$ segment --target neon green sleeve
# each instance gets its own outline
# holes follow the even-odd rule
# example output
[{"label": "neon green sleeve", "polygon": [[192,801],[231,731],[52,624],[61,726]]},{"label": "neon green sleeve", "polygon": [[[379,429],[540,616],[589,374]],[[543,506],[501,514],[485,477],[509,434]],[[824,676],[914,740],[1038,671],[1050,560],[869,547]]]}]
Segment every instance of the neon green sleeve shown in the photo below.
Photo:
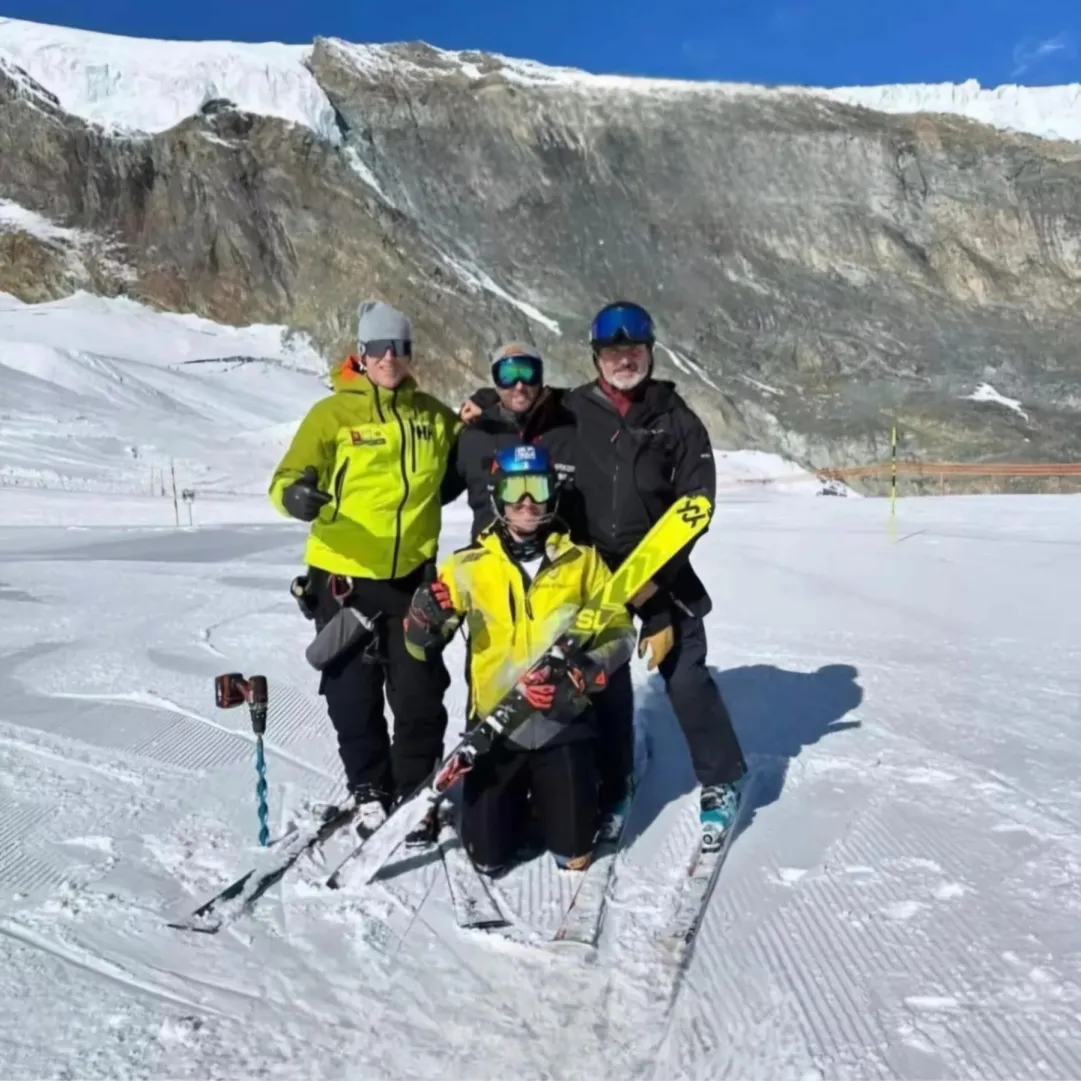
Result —
[{"label": "neon green sleeve", "polygon": [[329,491],[335,456],[336,423],[331,410],[327,405],[332,399],[324,399],[313,406],[301,421],[285,454],[279,463],[271,479],[268,493],[271,502],[280,513],[286,514],[282,501],[282,495],[286,487],[298,479],[308,466],[313,466],[319,475],[319,487],[325,491]]}]

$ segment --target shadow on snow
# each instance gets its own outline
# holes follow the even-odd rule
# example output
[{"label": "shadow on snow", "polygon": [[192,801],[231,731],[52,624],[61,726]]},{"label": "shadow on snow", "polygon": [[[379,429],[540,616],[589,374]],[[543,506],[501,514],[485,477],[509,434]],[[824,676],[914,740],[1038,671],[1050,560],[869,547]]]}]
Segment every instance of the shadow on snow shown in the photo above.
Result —
[{"label": "shadow on snow", "polygon": [[[858,670],[852,665],[836,663],[822,666],[815,672],[790,671],[767,663],[724,670],[710,669],[732,717],[745,756],[753,776],[745,794],[749,801],[742,814],[741,832],[750,825],[758,809],[774,803],[782,794],[790,764],[805,748],[834,733],[860,727],[861,721],[842,719],[862,703],[863,691],[857,680]],[[639,740],[644,740],[652,760],[635,803],[633,821],[629,825],[632,839],[646,830],[666,805],[696,788],[696,783],[684,737],[670,705],[662,679],[655,675],[644,688],[636,689],[636,722]]]}]

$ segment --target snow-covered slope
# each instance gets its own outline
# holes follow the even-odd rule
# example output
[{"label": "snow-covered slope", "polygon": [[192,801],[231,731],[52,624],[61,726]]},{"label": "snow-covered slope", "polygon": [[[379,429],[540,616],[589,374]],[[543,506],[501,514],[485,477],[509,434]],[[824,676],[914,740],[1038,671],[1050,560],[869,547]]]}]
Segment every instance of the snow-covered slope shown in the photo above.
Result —
[{"label": "snow-covered slope", "polygon": [[[335,143],[339,137],[332,105],[305,65],[311,46],[274,43],[190,42],[130,38],[0,17],[0,60],[7,56],[58,97],[67,111],[117,130],[151,132],[167,129],[193,113],[209,98],[227,97],[245,110],[302,124]],[[983,89],[977,82],[834,88],[778,87],[637,78],[596,74],[497,55],[504,78],[530,86],[574,85],[628,93],[669,94],[708,91],[728,95],[788,93],[809,93],[888,112],[941,112],[961,115],[1004,129],[1055,138],[1081,140],[1081,84],[1052,87],[1003,86]],[[333,41],[359,70],[407,76],[413,64],[380,46]],[[483,73],[465,53],[435,49],[445,73],[478,77]],[[438,69],[416,67],[417,75],[431,79]]]},{"label": "snow-covered slope", "polygon": [[[19,488],[22,499],[6,498],[4,521],[91,523],[116,522],[117,506],[126,505],[126,524],[172,521],[170,466],[175,466],[178,487],[197,490],[196,516],[203,522],[251,515],[253,521],[275,517],[264,497],[268,477],[306,407],[326,392],[326,364],[307,338],[279,326],[228,327],[190,315],[157,312],[135,302],[79,293],[60,301],[29,306],[0,293],[0,493]],[[719,488],[725,493],[764,485],[798,495],[814,494],[822,487],[812,474],[779,456],[755,452],[719,452]],[[219,498],[226,494],[252,496],[244,505]],[[82,493],[85,499],[55,499],[56,492]],[[115,497],[102,508],[94,497],[103,492]]]},{"label": "snow-covered slope", "polygon": [[959,84],[920,84],[814,89],[814,94],[888,113],[933,113],[956,114],[1000,129],[1027,133],[1043,137],[1076,141],[1081,140],[1081,83],[1041,87],[1010,85],[984,89],[975,79]]},{"label": "snow-covered slope", "polygon": [[0,17],[0,56],[5,54],[59,99],[63,109],[109,128],[150,133],[167,129],[196,112],[208,99],[226,97],[249,111],[307,126],[328,140],[338,140],[332,105],[303,63],[308,48],[279,44],[161,41],[110,35]]},{"label": "snow-covered slope", "polygon": [[[1081,694],[1081,580],[1072,566],[1081,537],[1081,496],[901,499],[895,540],[886,527],[886,501],[792,497],[817,490],[795,466],[765,454],[717,454],[724,498],[693,559],[713,598],[709,656],[753,768],[745,826],[733,845],[682,982],[656,933],[676,905],[697,822],[690,762],[659,678],[634,660],[641,786],[596,954],[540,944],[567,904],[569,885],[544,855],[500,878],[494,891],[515,925],[505,933],[459,930],[439,859],[397,856],[376,884],[327,891],[320,866],[301,862],[229,931],[202,937],[166,927],[257,856],[252,738],[244,712],[214,710],[211,680],[218,671],[266,672],[272,689],[267,748],[271,836],[342,788],[335,738],[303,652],[311,633],[286,588],[301,564],[304,527],[271,513],[264,495],[267,473],[304,406],[321,393],[321,359],[276,327],[233,328],[81,295],[50,305],[0,302],[0,468],[53,488],[0,485],[0,999],[0,1060],[4,1076],[605,1077],[1072,1077],[1081,1074],[1081,885],[1081,744],[1076,725]],[[250,485],[251,498],[220,496],[195,530],[172,528],[172,501],[137,493],[138,463],[181,450],[227,485]],[[464,720],[463,644],[450,646],[449,740]],[[441,550],[465,543],[469,519],[459,503],[446,512]],[[327,846],[328,864],[344,851],[341,836]]]},{"label": "snow-covered slope", "polygon": [[275,326],[225,327],[194,316],[156,312],[130,300],[97,298],[81,292],[60,301],[29,306],[0,293],[0,490],[12,487],[137,495],[161,490],[163,472],[174,459],[178,487],[192,487],[205,497],[216,491],[264,493],[267,476],[303,409],[325,391],[321,377],[327,366],[305,337]]},{"label": "snow-covered slope", "polygon": [[[725,500],[693,559],[714,597],[709,657],[755,771],[748,823],[733,845],[678,994],[669,955],[650,939],[676,901],[696,822],[689,760],[659,679],[634,661],[640,745],[651,752],[598,950],[594,956],[456,928],[439,859],[399,858],[373,886],[327,891],[320,866],[302,862],[231,930],[209,937],[170,930],[165,922],[190,908],[257,856],[252,737],[243,711],[215,711],[210,678],[221,671],[267,672],[272,690],[267,751],[271,837],[315,800],[341,797],[335,739],[302,652],[311,632],[285,588],[300,564],[304,530],[288,523],[179,531],[121,528],[129,503],[103,503],[114,523],[89,530],[10,526],[23,495],[0,489],[0,1071],[7,1077],[561,1078],[1056,1078],[1081,1077],[1081,789],[1081,675],[1080,498],[989,497],[901,500],[898,542],[888,540],[884,500],[794,499],[751,488]],[[552,927],[568,888],[544,856],[496,883],[501,901],[523,929]],[[449,656],[451,737],[464,713],[461,644]],[[468,522],[455,509],[445,523],[444,551],[465,541]],[[341,838],[328,845],[328,864],[345,848]]]}]

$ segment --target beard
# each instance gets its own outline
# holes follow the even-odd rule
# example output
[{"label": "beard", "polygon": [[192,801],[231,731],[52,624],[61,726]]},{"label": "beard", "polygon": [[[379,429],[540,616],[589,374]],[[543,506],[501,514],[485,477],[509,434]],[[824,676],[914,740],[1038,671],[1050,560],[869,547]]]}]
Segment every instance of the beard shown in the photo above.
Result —
[{"label": "beard", "polygon": [[606,381],[615,388],[622,391],[631,391],[643,383],[648,376],[649,370],[648,365],[638,369],[622,369],[606,376]]}]

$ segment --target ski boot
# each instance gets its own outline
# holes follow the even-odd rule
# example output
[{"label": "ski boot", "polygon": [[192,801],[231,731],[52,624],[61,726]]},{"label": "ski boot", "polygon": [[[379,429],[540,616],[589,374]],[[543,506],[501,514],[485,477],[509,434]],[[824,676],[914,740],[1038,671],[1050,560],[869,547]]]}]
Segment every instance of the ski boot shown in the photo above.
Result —
[{"label": "ski boot", "polygon": [[726,835],[734,823],[741,801],[741,794],[737,783],[728,782],[715,785],[702,786],[700,798],[700,816],[702,843],[702,851],[707,852],[717,851],[723,846]]},{"label": "ski boot", "polygon": [[614,843],[618,841],[630,808],[630,796],[625,796],[604,813],[600,814],[596,840],[597,844]]},{"label": "ski boot", "polygon": [[360,784],[349,788],[356,808],[355,829],[360,838],[367,839],[386,820],[389,801],[385,793],[373,784]]},{"label": "ski boot", "polygon": [[619,841],[625,822],[630,810],[631,804],[637,785],[635,774],[632,772],[627,778],[625,795],[600,813],[595,844],[614,844]]}]

